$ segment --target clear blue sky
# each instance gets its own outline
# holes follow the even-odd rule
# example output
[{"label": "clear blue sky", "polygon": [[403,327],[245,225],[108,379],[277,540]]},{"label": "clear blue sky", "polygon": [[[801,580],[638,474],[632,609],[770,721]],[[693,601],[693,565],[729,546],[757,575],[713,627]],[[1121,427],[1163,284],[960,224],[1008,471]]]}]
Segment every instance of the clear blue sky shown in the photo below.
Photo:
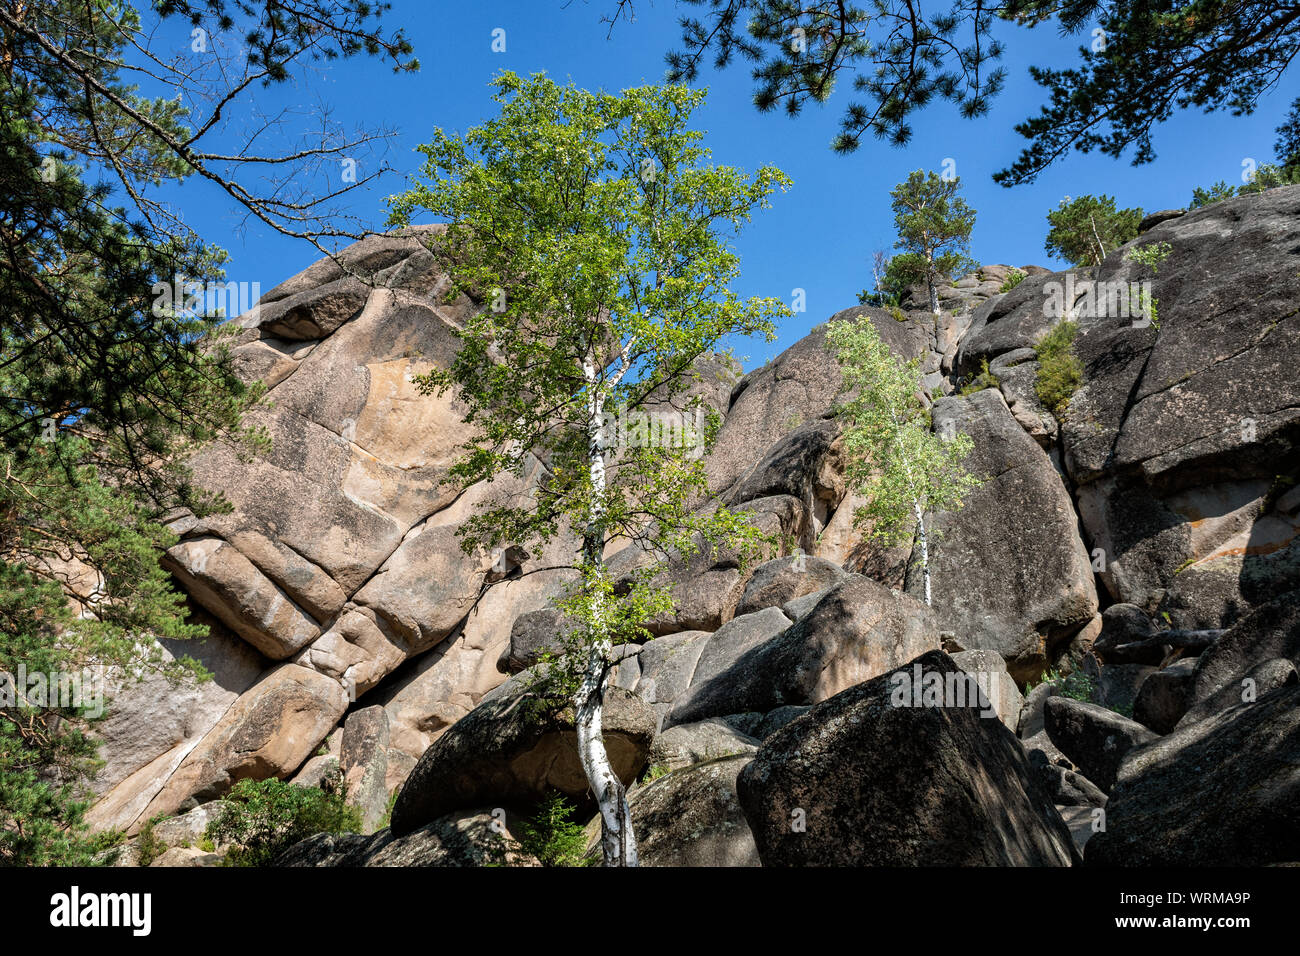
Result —
[{"label": "clear blue sky", "polygon": [[[795,185],[754,222],[738,243],[744,273],[736,291],[789,298],[794,287],[806,289],[807,311],[782,324],[777,343],[736,343],[748,367],[764,362],[837,310],[856,304],[856,293],[868,283],[870,250],[889,247],[893,238],[888,191],[914,168],[939,170],[946,157],[954,159],[969,202],[979,213],[971,251],[980,262],[1053,265],[1043,249],[1046,213],[1066,195],[1111,193],[1124,206],[1138,205],[1149,211],[1186,205],[1193,188],[1221,179],[1239,183],[1243,158],[1271,161],[1276,128],[1295,90],[1272,91],[1252,118],[1183,113],[1157,131],[1157,162],[1139,168],[1099,155],[1072,154],[1029,186],[1007,189],[992,183],[991,174],[1015,159],[1025,141],[1012,130],[1015,123],[1038,112],[1045,95],[1028,77],[1027,66],[1071,63],[1084,37],[1060,38],[1050,27],[1031,30],[998,23],[998,34],[1008,42],[1006,87],[988,116],[968,122],[948,103],[936,103],[914,119],[915,138],[904,150],[870,139],[854,154],[839,157],[828,149],[848,93],[836,93],[824,107],[809,106],[800,117],[758,113],[751,104],[752,82],[745,62],[722,71],[703,69],[698,82],[711,92],[697,118],[717,161],[752,169],[771,162],[790,174]],[[395,75],[377,60],[362,58],[326,66],[300,87],[278,90],[266,98],[310,111],[319,99],[331,104],[335,119],[348,125],[389,126],[400,132],[387,157],[398,171],[375,189],[353,193],[352,210],[373,225],[383,221],[382,197],[400,190],[420,159],[412,150],[435,128],[462,131],[495,113],[486,82],[503,68],[523,74],[540,71],[587,88],[617,89],[663,79],[663,53],[677,46],[676,3],[639,1],[636,24],[620,23],[609,40],[600,16],[614,8],[613,0],[477,0],[394,0],[388,22],[403,25],[423,66],[418,74]],[[207,183],[195,180],[169,193],[191,225],[231,254],[228,279],[260,282],[264,291],[320,257],[310,245],[277,235],[256,223],[236,231],[243,212]],[[506,29],[506,52],[491,52],[492,30]]]}]

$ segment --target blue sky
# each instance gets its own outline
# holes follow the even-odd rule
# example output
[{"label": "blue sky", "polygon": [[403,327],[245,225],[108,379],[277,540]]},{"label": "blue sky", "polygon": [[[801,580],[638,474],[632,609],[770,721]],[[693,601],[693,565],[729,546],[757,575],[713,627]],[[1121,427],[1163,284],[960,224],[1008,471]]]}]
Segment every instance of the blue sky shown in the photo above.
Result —
[{"label": "blue sky", "polygon": [[[1296,91],[1272,90],[1253,117],[1183,113],[1156,132],[1157,162],[1139,168],[1096,154],[1072,154],[1030,185],[1007,189],[992,183],[991,174],[1016,159],[1024,140],[1012,131],[1015,123],[1038,112],[1045,96],[1028,76],[1027,66],[1071,63],[1085,37],[1060,37],[1049,27],[1030,30],[999,23],[998,34],[1007,41],[1007,86],[985,118],[964,121],[950,104],[938,102],[914,118],[914,140],[902,150],[871,139],[849,157],[829,150],[848,93],[835,94],[824,107],[809,106],[798,118],[758,113],[751,104],[752,82],[744,62],[721,72],[705,67],[698,82],[709,89],[708,102],[695,116],[717,161],[752,170],[769,162],[791,175],[795,186],[758,217],[736,244],[743,261],[738,293],[790,297],[795,288],[805,289],[808,310],[782,323],[776,343],[735,343],[747,367],[762,363],[839,309],[856,304],[856,292],[869,283],[871,250],[890,247],[893,237],[888,191],[914,168],[940,170],[945,159],[954,159],[969,203],[979,212],[971,252],[980,262],[1053,265],[1043,248],[1047,213],[1066,195],[1111,193],[1123,205],[1149,210],[1185,206],[1194,187],[1221,179],[1239,183],[1244,158],[1271,161],[1276,128]],[[671,0],[639,1],[636,24],[618,23],[610,39],[600,17],[614,6],[613,0],[477,0],[394,0],[388,23],[404,27],[421,63],[420,73],[395,75],[377,60],[362,58],[325,66],[300,85],[257,95],[310,113],[321,99],[345,125],[387,126],[399,131],[386,159],[397,170],[378,187],[352,194],[351,211],[374,225],[383,221],[382,197],[402,189],[420,160],[413,147],[427,140],[434,126],[461,131],[494,114],[487,83],[497,71],[540,72],[590,88],[616,89],[663,80],[663,52],[678,45],[677,6]],[[229,279],[260,282],[265,291],[320,257],[315,248],[251,222],[237,230],[243,211],[208,183],[194,180],[166,193],[191,224],[230,254]],[[492,30],[505,29],[506,52],[492,52]]]}]

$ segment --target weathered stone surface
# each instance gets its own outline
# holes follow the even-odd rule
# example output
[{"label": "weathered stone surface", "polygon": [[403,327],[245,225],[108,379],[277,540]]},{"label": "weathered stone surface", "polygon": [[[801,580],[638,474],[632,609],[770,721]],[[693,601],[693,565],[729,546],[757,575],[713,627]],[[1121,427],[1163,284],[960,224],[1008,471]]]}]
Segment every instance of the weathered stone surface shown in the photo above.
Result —
[{"label": "weathered stone surface", "polygon": [[[831,590],[811,613],[780,633],[772,632],[767,640],[747,642],[743,653],[708,667],[703,656],[687,694],[676,702],[664,724],[671,725],[749,711],[767,712],[784,705],[816,703],[939,646],[938,630],[924,605],[865,578],[853,576]],[[770,608],[742,620],[778,612]],[[713,639],[706,647],[706,656],[713,648]]]},{"label": "weathered stone surface", "polygon": [[277,660],[290,656],[316,638],[321,633],[316,622],[233,546],[214,535],[182,541],[167,552],[164,564],[175,575],[187,592],[230,628],[267,656]]},{"label": "weathered stone surface", "polygon": [[574,623],[561,612],[551,607],[525,613],[516,618],[511,628],[508,648],[496,663],[501,673],[514,674],[538,663],[541,653],[558,653],[562,648],[562,635],[575,629]]},{"label": "weathered stone surface", "polygon": [[[738,792],[764,865],[1070,865],[1075,854],[1068,830],[1035,779],[1018,741],[999,721],[981,718],[972,707],[898,707],[891,705],[892,674],[884,674],[825,700],[766,740],[738,781]],[[961,673],[942,652],[931,652],[918,659],[925,673]],[[796,810],[802,810],[806,829],[797,832],[791,825]]]},{"label": "weathered stone surface", "polygon": [[1187,210],[1183,209],[1167,209],[1149,213],[1143,217],[1138,226],[1138,234],[1140,235],[1149,231],[1157,225],[1179,217],[1185,214]]},{"label": "weathered stone surface", "polygon": [[988,697],[990,703],[1004,724],[1013,732],[1017,731],[1024,698],[1014,680],[1007,671],[1005,662],[995,650],[971,650],[952,654],[952,659],[960,668],[978,679],[979,685]]},{"label": "weathered stone surface", "polygon": [[765,739],[796,718],[809,710],[811,705],[787,705],[768,712],[754,728],[751,735],[760,740]]},{"label": "weathered stone surface", "polygon": [[1072,806],[1104,807],[1107,797],[1096,785],[1080,774],[1050,760],[1042,749],[1028,751],[1029,763],[1042,789],[1057,807]]},{"label": "weathered stone surface", "polygon": [[375,867],[475,867],[510,862],[513,858],[505,841],[512,838],[508,827],[495,829],[491,807],[443,816],[399,838],[386,828],[370,836],[317,834],[291,847],[275,861],[275,866],[286,867],[314,866]]},{"label": "weathered stone surface", "polygon": [[218,816],[224,805],[219,801],[212,801],[196,807],[186,813],[161,820],[153,825],[154,838],[171,847],[177,847],[187,844],[197,845],[204,837],[207,826]]},{"label": "weathered stone surface", "polygon": [[[639,864],[652,867],[755,867],[761,865],[750,828],[736,794],[736,777],[752,758],[749,753],[715,759],[681,768],[633,790],[627,797],[632,824],[637,837]],[[599,860],[600,818],[588,824],[589,860]]]},{"label": "weathered stone surface", "polygon": [[1300,686],[1289,686],[1179,729],[1127,755],[1107,805],[1107,828],[1090,840],[1085,857],[1089,864],[1140,866],[1254,866],[1300,860]]},{"label": "weathered stone surface", "polygon": [[650,767],[660,767],[672,770],[709,760],[740,754],[756,752],[759,740],[736,729],[733,725],[718,717],[699,722],[674,726],[656,736],[650,748],[647,760]]},{"label": "weathered stone surface", "polygon": [[[841,373],[825,343],[824,323],[761,368],[747,373],[733,389],[728,413],[715,450],[706,464],[712,491],[724,494],[756,468],[771,447],[795,429],[828,417],[841,386]],[[858,306],[835,314],[830,321],[868,315],[894,353],[905,360],[920,357],[929,342],[931,317],[898,322],[885,310]]]},{"label": "weathered stone surface", "polygon": [[1294,371],[1300,335],[1294,300],[1294,277],[1300,265],[1300,188],[1292,186],[1212,204],[1156,226],[1133,245],[1169,242],[1172,251],[1156,273],[1126,258],[1128,246],[1107,257],[1097,276],[1104,282],[1125,283],[1149,279],[1159,304],[1160,328],[1136,327],[1130,319],[1099,317],[1083,322],[1076,347],[1085,368],[1085,384],[1073,401],[1062,434],[1066,464],[1079,484],[1082,519],[1092,540],[1110,556],[1104,580],[1115,599],[1147,607],[1158,601],[1176,627],[1220,627],[1295,585],[1298,559],[1296,512],[1271,489],[1277,474],[1291,472],[1300,426]]},{"label": "weathered stone surface", "polygon": [[1257,700],[1261,695],[1299,681],[1296,664],[1286,658],[1273,658],[1254,665],[1239,681],[1228,683],[1213,693],[1190,706],[1179,722],[1179,726],[1196,723],[1232,706]]},{"label": "weathered stone surface", "polygon": [[[533,802],[554,789],[585,803],[589,785],[579,760],[571,706],[556,712],[538,698],[523,696],[529,672],[522,672],[488,696],[479,705],[439,737],[422,756],[405,783],[392,809],[391,824],[394,834],[403,835],[446,814],[491,802],[495,805]],[[655,734],[657,719],[651,707],[636,696],[616,688],[606,690],[602,732],[611,767],[628,784],[645,768],[647,752]]]},{"label": "weathered stone surface", "polygon": [[121,674],[110,674],[104,691],[109,701],[103,719],[95,723],[93,731],[100,744],[98,754],[105,764],[90,784],[101,797],[88,811],[87,819],[96,829],[130,829],[176,768],[265,670],[269,662],[244,641],[228,632],[219,622],[199,610],[193,619],[210,625],[209,637],[199,640],[162,642],[166,659],[187,655],[195,658],[214,676],[203,683],[189,682],[174,686],[161,676],[124,681]]},{"label": "weathered stone surface", "polygon": [[337,681],[294,664],[283,664],[272,670],[238,698],[218,724],[201,741],[180,764],[140,816],[144,820],[160,813],[171,814],[225,794],[240,779],[288,778],[319,745],[347,708],[347,696]]},{"label": "weathered stone surface", "polygon": [[366,833],[375,830],[387,811],[388,791],[386,784],[389,726],[387,714],[382,706],[375,705],[357,710],[349,714],[344,724],[342,751],[339,762],[348,802],[361,810],[363,827]]},{"label": "weathered stone surface", "polygon": [[370,295],[370,289],[360,280],[346,276],[319,286],[311,287],[281,299],[259,306],[259,326],[268,336],[291,340],[314,340],[329,335],[360,313]]},{"label": "weathered stone surface", "polygon": [[847,575],[839,565],[825,559],[802,554],[776,558],[757,567],[745,588],[736,611],[738,615],[749,614],[767,607],[782,607],[791,600],[812,593],[822,591],[838,583]]},{"label": "weathered stone surface", "polygon": [[724,496],[727,504],[734,505],[760,498],[787,495],[803,503],[810,513],[823,523],[827,515],[837,507],[844,495],[843,465],[838,423],[825,419],[802,424],[770,446],[762,460]]},{"label": "weathered stone surface", "polygon": [[1194,672],[1198,661],[1193,658],[1185,658],[1151,674],[1142,684],[1133,705],[1133,718],[1159,735],[1167,734],[1174,728],[1187,710]]},{"label": "weathered stone surface", "polygon": [[323,754],[317,753],[308,759],[299,771],[290,779],[290,783],[306,788],[321,788],[328,780],[341,778],[342,774],[339,757],[333,754],[327,753]]},{"label": "weathered stone surface", "polygon": [[1202,718],[1215,710],[1242,702],[1243,681],[1256,666],[1277,658],[1285,658],[1300,668],[1300,592],[1291,592],[1261,606],[1232,627],[1212,646],[1200,655],[1192,680],[1187,705],[1190,712],[1186,718],[1189,722]]},{"label": "weathered stone surface", "polygon": [[[1003,655],[1012,676],[1020,682],[1036,678],[1073,635],[1096,615],[1098,603],[1089,554],[1079,536],[1072,500],[1044,451],[1018,426],[997,390],[986,389],[966,397],[945,397],[934,405],[935,428],[942,434],[946,428],[971,435],[975,446],[965,466],[985,483],[969,493],[961,511],[932,515],[929,523],[938,534],[929,547],[934,610],[945,627],[957,633],[967,648],[993,649]],[[908,592],[915,596],[924,593],[916,554],[908,575]]]},{"label": "weathered stone surface", "polygon": [[1054,744],[1078,767],[1084,775],[1104,792],[1109,792],[1114,785],[1121,761],[1130,750],[1157,739],[1157,735],[1147,728],[1101,706],[1058,696],[1046,700],[1044,710],[1046,730]]},{"label": "weathered stone surface", "polygon": [[149,865],[153,867],[200,867],[220,865],[222,858],[220,854],[208,852],[196,847],[172,847],[164,852]]}]

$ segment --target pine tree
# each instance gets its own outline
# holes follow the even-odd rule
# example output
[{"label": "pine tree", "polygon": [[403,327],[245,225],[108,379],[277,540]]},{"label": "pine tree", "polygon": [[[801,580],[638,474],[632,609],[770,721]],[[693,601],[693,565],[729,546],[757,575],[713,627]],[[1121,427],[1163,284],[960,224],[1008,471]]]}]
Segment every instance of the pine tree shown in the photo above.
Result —
[{"label": "pine tree", "polygon": [[891,260],[891,271],[906,281],[926,283],[930,309],[936,316],[940,311],[937,292],[938,283],[948,276],[959,275],[979,265],[968,256],[970,238],[976,215],[960,196],[960,177],[945,179],[931,172],[927,173],[917,170],[890,192],[898,237],[896,244],[904,252]]},{"label": "pine tree", "polygon": [[1045,249],[1049,254],[1063,258],[1076,266],[1099,265],[1106,255],[1137,236],[1137,231],[1144,214],[1142,208],[1118,209],[1113,197],[1085,195],[1072,200],[1069,196],[1062,200],[1057,210],[1049,211],[1047,217],[1050,227],[1045,243]]},{"label": "pine tree", "polygon": [[[308,195],[291,211],[276,188],[268,195],[228,174],[262,166],[293,176],[303,169],[283,156],[232,153],[228,137],[209,153],[207,139],[226,136],[239,94],[252,84],[285,80],[298,60],[381,51],[402,57],[406,41],[387,41],[371,29],[376,12],[353,0],[262,2],[164,0],[141,11],[128,2],[0,3],[0,477],[0,864],[89,863],[96,845],[84,827],[86,777],[97,767],[91,720],[100,711],[102,689],[82,679],[114,666],[128,677],[159,673],[176,680],[204,677],[195,661],[165,655],[157,640],[202,637],[157,559],[176,540],[162,522],[180,506],[201,515],[224,507],[220,499],[194,488],[184,460],[193,449],[215,439],[250,449],[265,445],[265,436],[242,427],[241,415],[261,394],[234,374],[224,316],[177,296],[177,283],[223,280],[224,252],[208,245],[157,199],[156,188],[197,174],[220,185],[252,214],[303,237],[318,238],[332,230]],[[205,37],[242,27],[248,53],[207,48],[196,63],[156,49],[158,19],[183,18]],[[18,671],[82,680],[80,702],[14,680]],[[144,82],[166,94],[148,98],[138,91]]]},{"label": "pine tree", "polygon": [[871,536],[889,546],[914,539],[919,545],[925,604],[932,604],[929,558],[930,533],[924,521],[927,512],[962,508],[966,493],[980,483],[961,464],[974,447],[969,435],[957,434],[947,438],[934,434],[920,398],[921,382],[919,359],[901,363],[889,350],[868,315],[830,323],[826,340],[839,362],[848,399],[837,409],[843,430],[847,483],[865,497],[867,502],[854,511],[855,525],[869,525]]},{"label": "pine tree", "polygon": [[611,541],[629,542],[663,558],[727,544],[743,556],[757,552],[761,536],[743,517],[724,508],[693,510],[708,492],[701,452],[713,436],[712,425],[680,442],[623,442],[610,424],[653,412],[689,387],[692,364],[730,334],[772,333],[772,317],[790,312],[777,299],[741,299],[729,289],[740,266],[724,237],[737,231],[789,180],[777,169],[765,166],[751,177],[731,167],[709,165],[709,154],[687,123],[704,95],[681,87],[640,87],[614,95],[561,86],[540,74],[525,79],[506,72],[493,81],[501,116],[456,137],[437,130],[417,185],[392,200],[394,225],[425,211],[450,223],[445,239],[434,246],[456,287],[488,304],[457,332],[462,345],[450,366],[419,380],[428,391],[454,390],[475,433],[450,473],[461,488],[508,473],[522,477],[532,461],[546,462],[546,476],[525,502],[495,503],[469,518],[458,531],[465,553],[531,550],[567,527],[582,537],[569,565],[579,576],[559,605],[578,623],[536,693],[576,709],[580,758],[600,810],[605,865],[636,865],[636,852],[623,787],[611,768],[601,736],[604,690],[614,643],[647,637],[642,623],[672,605],[650,568],[618,587],[603,555]]}]

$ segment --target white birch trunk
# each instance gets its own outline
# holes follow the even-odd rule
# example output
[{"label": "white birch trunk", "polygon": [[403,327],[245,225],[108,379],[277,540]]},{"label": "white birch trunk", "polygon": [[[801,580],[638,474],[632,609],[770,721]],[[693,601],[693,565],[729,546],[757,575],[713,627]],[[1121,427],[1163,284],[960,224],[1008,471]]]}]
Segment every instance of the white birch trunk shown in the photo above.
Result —
[{"label": "white birch trunk", "polygon": [[917,527],[921,548],[921,559],[924,589],[924,599],[927,606],[932,606],[931,584],[930,571],[928,565],[928,543],[926,530],[924,524],[922,511],[918,501],[914,501],[914,511],[917,522]]},{"label": "white birch trunk", "polygon": [[[637,852],[624,788],[610,764],[602,735],[604,681],[611,642],[602,632],[589,649],[582,679],[575,702],[579,757],[601,814],[603,862],[605,866],[637,866]],[[590,394],[588,411],[589,465],[594,504],[584,543],[585,559],[594,566],[600,566],[603,560],[602,500],[606,485],[604,451],[600,442],[602,401],[594,363],[583,363]],[[594,610],[598,629],[601,609],[598,603]]]}]

